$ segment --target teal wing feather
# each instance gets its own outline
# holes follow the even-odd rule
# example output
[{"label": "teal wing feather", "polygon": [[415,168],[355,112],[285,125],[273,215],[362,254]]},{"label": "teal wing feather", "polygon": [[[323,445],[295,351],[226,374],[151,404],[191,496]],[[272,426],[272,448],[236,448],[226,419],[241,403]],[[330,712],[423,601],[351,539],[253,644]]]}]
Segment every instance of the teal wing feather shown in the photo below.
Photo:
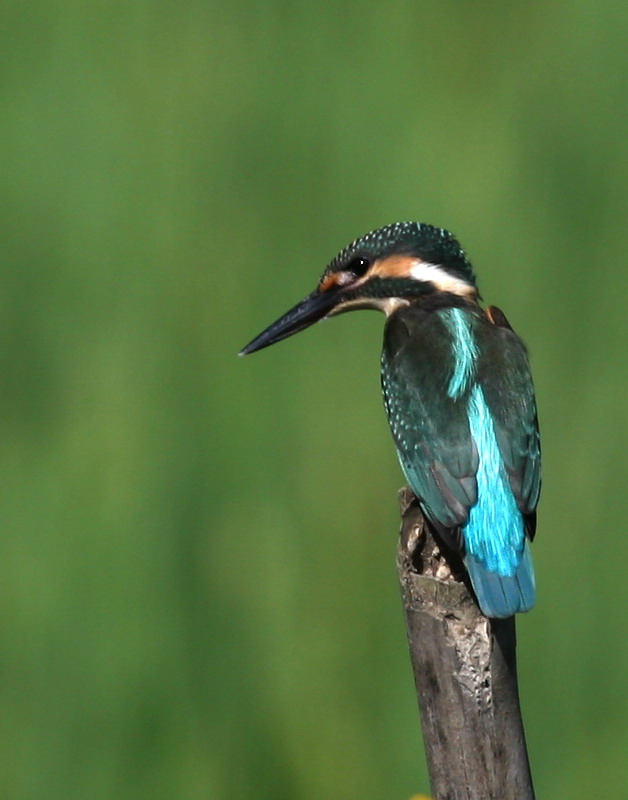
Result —
[{"label": "teal wing feather", "polygon": [[[409,483],[433,522],[451,530],[467,523],[469,510],[477,501],[478,452],[471,435],[468,416],[468,393],[451,399],[447,391],[454,369],[450,333],[440,314],[422,310],[418,304],[398,311],[387,320],[382,358],[382,382],[385,404],[400,462]],[[517,506],[524,517],[528,535],[532,538],[535,526],[535,511],[539,496],[541,479],[540,445],[534,389],[525,345],[512,330],[499,309],[491,308],[491,322],[480,316],[474,328],[478,355],[474,385],[480,386],[492,419],[497,443]]]},{"label": "teal wing feather", "polygon": [[[387,322],[382,360],[382,380],[386,407],[401,466],[410,485],[432,523],[462,554],[481,609],[488,617],[506,617],[531,608],[535,602],[534,572],[525,533],[532,539],[535,526],[535,511],[540,489],[540,448],[534,391],[525,347],[496,308],[485,317],[476,311],[438,313],[415,306],[398,310]],[[469,346],[453,328],[452,321],[464,319],[473,338]],[[458,335],[457,344],[452,347],[452,336]],[[472,369],[466,370],[472,356]]]},{"label": "teal wing feather", "polygon": [[494,324],[480,327],[477,333],[480,353],[477,378],[482,386],[485,400],[491,414],[497,442],[517,505],[524,516],[528,535],[533,538],[535,530],[536,518],[535,512],[541,488],[541,452],[535,393],[526,349],[524,344],[511,328],[502,312],[494,307],[488,310]]},{"label": "teal wing feather", "polygon": [[446,529],[457,530],[467,521],[469,508],[477,502],[477,483],[475,477],[478,466],[478,453],[470,434],[466,403],[461,399],[451,399],[446,392],[451,377],[454,358],[447,329],[439,314],[422,311],[417,305],[395,312],[387,321],[382,358],[382,385],[387,413],[402,468],[413,491],[420,499],[430,519]]}]

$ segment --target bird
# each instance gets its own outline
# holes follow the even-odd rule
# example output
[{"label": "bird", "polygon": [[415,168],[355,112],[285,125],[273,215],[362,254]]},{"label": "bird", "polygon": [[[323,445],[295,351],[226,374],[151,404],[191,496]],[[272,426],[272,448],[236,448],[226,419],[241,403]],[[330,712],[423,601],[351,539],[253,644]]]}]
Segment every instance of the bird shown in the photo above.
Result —
[{"label": "bird", "polygon": [[497,306],[482,306],[473,266],[453,233],[429,224],[412,221],[387,224],[354,240],[329,263],[313,292],[259,334],[239,354],[250,354],[287,338],[318,321],[357,309],[377,309],[386,314],[381,361],[381,381],[384,403],[402,472],[436,535],[461,556],[480,609],[488,618],[505,618],[532,609],[536,600],[535,575],[529,546],[536,531],[536,511],[541,485],[541,454],[536,402],[527,349]]}]

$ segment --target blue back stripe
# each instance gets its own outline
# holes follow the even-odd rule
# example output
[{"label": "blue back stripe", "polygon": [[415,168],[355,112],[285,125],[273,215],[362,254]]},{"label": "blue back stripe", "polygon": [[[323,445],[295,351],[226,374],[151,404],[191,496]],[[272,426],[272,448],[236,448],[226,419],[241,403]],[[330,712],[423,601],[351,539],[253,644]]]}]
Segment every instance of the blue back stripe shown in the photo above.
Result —
[{"label": "blue back stripe", "polygon": [[525,538],[522,516],[518,508],[505,471],[494,432],[493,421],[481,388],[476,385],[472,390],[469,401],[469,420],[471,433],[478,449],[479,465],[477,474],[478,502],[470,509],[468,522],[462,527],[467,551],[486,565],[487,569],[504,576],[514,576],[522,557]]},{"label": "blue back stripe", "polygon": [[441,314],[452,336],[454,348],[454,369],[447,388],[448,396],[453,399],[461,397],[466,391],[475,371],[475,362],[478,354],[470,323],[468,314],[457,308],[452,308]]},{"label": "blue back stripe", "polygon": [[503,576],[514,576],[521,561],[525,538],[522,516],[518,508],[507,477],[496,439],[492,417],[480,386],[474,383],[478,349],[474,338],[471,315],[462,309],[452,308],[440,313],[452,337],[454,360],[453,370],[447,386],[447,395],[456,401],[468,393],[468,416],[471,435],[478,449],[479,463],[477,475],[478,502],[470,509],[468,521],[462,528],[467,552],[484,565],[490,571]]}]

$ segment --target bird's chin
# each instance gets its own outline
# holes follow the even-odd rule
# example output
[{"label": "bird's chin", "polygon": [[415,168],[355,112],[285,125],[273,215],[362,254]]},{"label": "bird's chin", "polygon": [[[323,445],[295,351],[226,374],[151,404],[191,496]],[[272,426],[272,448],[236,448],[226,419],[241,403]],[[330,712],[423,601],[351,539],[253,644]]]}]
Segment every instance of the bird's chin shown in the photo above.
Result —
[{"label": "bird's chin", "polygon": [[409,305],[409,301],[405,298],[391,297],[378,298],[366,297],[361,297],[341,302],[326,315],[327,319],[350,311],[363,309],[381,311],[388,317],[401,307]]}]

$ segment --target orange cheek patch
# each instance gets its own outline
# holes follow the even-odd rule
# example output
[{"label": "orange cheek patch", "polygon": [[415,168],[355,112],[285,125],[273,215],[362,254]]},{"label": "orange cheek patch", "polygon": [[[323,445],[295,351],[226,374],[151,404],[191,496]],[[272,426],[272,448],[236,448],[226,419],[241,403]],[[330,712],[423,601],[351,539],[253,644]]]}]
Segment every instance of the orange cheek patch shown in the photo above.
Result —
[{"label": "orange cheek patch", "polygon": [[411,268],[417,263],[417,259],[406,255],[393,255],[375,262],[369,272],[370,276],[376,275],[380,277],[392,278],[397,277],[409,277]]}]

